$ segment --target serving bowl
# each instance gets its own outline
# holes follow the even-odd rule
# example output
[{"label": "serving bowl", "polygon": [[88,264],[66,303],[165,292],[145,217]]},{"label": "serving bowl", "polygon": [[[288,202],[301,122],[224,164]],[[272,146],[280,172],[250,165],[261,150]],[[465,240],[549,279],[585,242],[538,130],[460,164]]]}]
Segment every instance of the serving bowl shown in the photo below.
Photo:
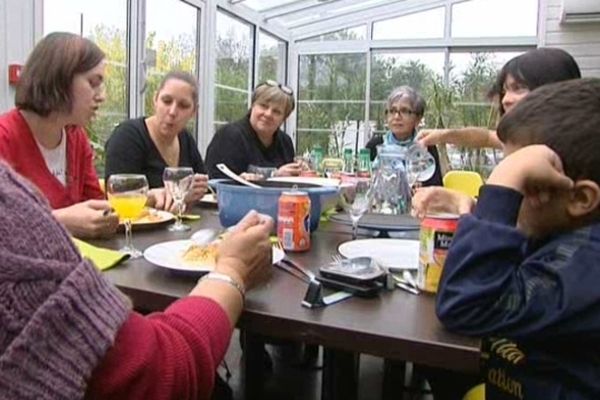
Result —
[{"label": "serving bowl", "polygon": [[338,187],[326,187],[314,184],[290,182],[274,182],[266,181],[256,182],[262,187],[254,188],[241,185],[231,179],[211,179],[208,184],[216,190],[220,221],[223,226],[228,227],[234,225],[252,209],[272,217],[277,225],[278,204],[279,198],[283,192],[293,190],[293,188],[307,192],[311,201],[311,207],[310,226],[311,232],[318,228],[321,212],[325,209],[325,205],[331,203],[331,199],[338,196]]}]

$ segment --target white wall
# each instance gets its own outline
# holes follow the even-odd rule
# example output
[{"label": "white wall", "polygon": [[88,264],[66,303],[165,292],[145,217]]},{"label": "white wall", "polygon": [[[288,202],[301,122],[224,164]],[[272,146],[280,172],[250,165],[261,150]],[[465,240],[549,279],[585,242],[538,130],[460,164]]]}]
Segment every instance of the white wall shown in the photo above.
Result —
[{"label": "white wall", "polygon": [[8,65],[14,63],[23,64],[26,60],[27,56],[34,46],[36,32],[40,31],[36,24],[36,14],[34,11],[34,4],[36,0],[0,0],[0,113],[4,112],[14,106],[14,88],[8,85]]},{"label": "white wall", "polygon": [[578,23],[560,24],[560,16],[562,0],[546,0],[547,4],[546,10],[545,27],[545,33],[543,37],[543,45],[545,46],[562,48],[572,54],[580,66],[583,76],[590,77],[600,77],[600,23]]}]

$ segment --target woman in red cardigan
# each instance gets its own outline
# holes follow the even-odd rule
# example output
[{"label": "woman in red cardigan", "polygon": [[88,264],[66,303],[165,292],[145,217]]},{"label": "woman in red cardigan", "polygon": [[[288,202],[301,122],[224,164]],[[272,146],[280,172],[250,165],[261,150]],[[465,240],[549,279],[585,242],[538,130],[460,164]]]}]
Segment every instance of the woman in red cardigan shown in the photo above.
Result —
[{"label": "woman in red cardigan", "polygon": [[[45,37],[36,46],[26,62],[17,87],[15,99],[16,108],[0,116],[0,156],[19,173],[30,180],[45,196],[53,209],[53,215],[68,228],[73,235],[80,237],[90,237],[105,236],[114,233],[118,225],[118,215],[108,212],[110,208],[100,187],[93,163],[93,153],[84,128],[96,114],[100,105],[105,99],[104,83],[106,62],[105,55],[99,47],[89,40],[73,34],[56,32]],[[166,199],[164,189],[150,192],[150,202],[157,208],[170,206],[171,201]]]},{"label": "woman in red cardigan", "polygon": [[83,237],[101,236],[113,233],[119,224],[117,214],[105,212],[111,209],[100,187],[93,163],[93,152],[83,127],[95,116],[100,105],[104,100],[105,54],[92,42],[79,36],[68,33],[52,33],[41,40],[28,58],[16,90],[15,100],[16,108],[0,116],[0,156],[19,173],[30,180],[45,196],[53,209],[53,215],[76,236]]}]

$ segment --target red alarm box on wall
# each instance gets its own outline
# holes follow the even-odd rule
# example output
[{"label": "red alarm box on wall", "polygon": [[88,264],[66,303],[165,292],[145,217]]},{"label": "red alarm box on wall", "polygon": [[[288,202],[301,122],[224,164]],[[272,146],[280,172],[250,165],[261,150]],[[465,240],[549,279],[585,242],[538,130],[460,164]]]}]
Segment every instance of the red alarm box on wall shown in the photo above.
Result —
[{"label": "red alarm box on wall", "polygon": [[9,84],[11,85],[15,85],[19,82],[21,71],[23,66],[18,64],[10,64],[9,67],[8,71],[9,79]]}]

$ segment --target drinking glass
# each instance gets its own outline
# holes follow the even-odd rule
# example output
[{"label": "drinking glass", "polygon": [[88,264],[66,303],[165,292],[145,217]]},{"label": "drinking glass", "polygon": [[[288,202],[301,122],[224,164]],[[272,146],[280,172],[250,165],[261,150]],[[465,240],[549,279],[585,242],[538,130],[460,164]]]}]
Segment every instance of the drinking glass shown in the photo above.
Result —
[{"label": "drinking glass", "polygon": [[265,180],[271,177],[275,176],[276,171],[277,173],[277,168],[271,167],[263,167],[251,164],[248,167],[248,173],[254,174],[258,177],[260,177],[260,180]]},{"label": "drinking glass", "polygon": [[176,220],[174,224],[169,226],[167,230],[174,232],[181,232],[191,230],[190,226],[182,223],[182,216],[185,198],[192,186],[194,173],[193,169],[189,167],[168,167],[164,169],[163,176],[163,181],[166,188],[172,197],[177,208]]},{"label": "drinking glass", "polygon": [[131,221],[140,215],[147,201],[148,183],[145,175],[137,174],[115,174],[110,176],[107,182],[107,190],[108,200],[111,206],[123,221],[125,228],[125,245],[119,250],[125,253],[129,254],[131,258],[139,258],[143,253],[134,247],[132,241],[132,236]]},{"label": "drinking glass", "polygon": [[369,210],[371,205],[372,199],[371,182],[370,178],[356,178],[356,179],[344,185],[341,190],[341,202],[344,208],[348,213],[352,222],[352,238],[354,241],[357,237],[358,231],[358,223],[363,214]]},{"label": "drinking glass", "polygon": [[408,180],[411,187],[413,187],[416,182],[424,182],[431,178],[434,174],[436,169],[435,160],[425,147],[414,143],[406,152],[406,171]]}]

